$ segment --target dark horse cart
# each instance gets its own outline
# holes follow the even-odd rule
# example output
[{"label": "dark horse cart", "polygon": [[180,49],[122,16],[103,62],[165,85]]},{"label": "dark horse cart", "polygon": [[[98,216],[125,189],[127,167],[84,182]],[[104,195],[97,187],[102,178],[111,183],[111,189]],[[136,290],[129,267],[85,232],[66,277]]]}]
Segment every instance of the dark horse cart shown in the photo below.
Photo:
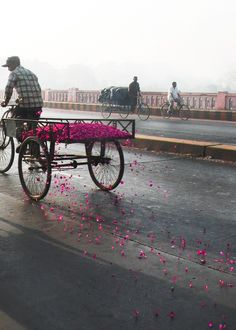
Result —
[{"label": "dark horse cart", "polygon": [[[37,121],[20,119],[16,119],[12,115],[14,111],[14,106],[10,110],[6,111],[2,117],[0,124],[0,173],[7,172],[13,164],[15,155],[14,138],[18,138],[22,141],[19,152],[18,163],[18,171],[21,184],[25,193],[33,200],[39,200],[47,195],[51,182],[52,171],[57,171],[65,169],[75,169],[79,165],[87,165],[91,177],[94,183],[102,190],[112,190],[118,186],[122,178],[124,171],[124,158],[122,148],[119,140],[133,139],[135,135],[135,124],[134,120],[80,119],[65,119],[41,118]],[[85,154],[80,154],[74,153],[72,154],[57,152],[56,147],[60,143],[68,144],[77,143],[84,144],[85,148]]]},{"label": "dark horse cart", "polygon": [[[98,101],[102,104],[101,108],[101,112],[102,116],[106,119],[110,117],[112,113],[117,113],[123,118],[127,118],[130,113],[131,113],[131,109],[132,101],[129,95],[128,88],[126,87],[117,87],[111,86],[111,87],[103,89],[100,94]],[[150,115],[150,109],[147,104],[143,102],[142,97],[138,96],[137,101],[136,112],[140,120],[147,120]]]}]

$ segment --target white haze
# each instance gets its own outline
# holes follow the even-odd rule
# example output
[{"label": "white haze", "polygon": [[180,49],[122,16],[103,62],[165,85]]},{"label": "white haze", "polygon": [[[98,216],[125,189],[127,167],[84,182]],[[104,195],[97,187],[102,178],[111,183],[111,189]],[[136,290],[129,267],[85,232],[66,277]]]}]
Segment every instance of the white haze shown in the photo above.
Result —
[{"label": "white haze", "polygon": [[[21,57],[22,65],[32,70],[38,75],[42,88],[65,89],[72,87],[77,87],[81,89],[98,89],[112,85],[128,86],[134,75],[138,76],[142,90],[166,91],[172,81],[177,81],[180,89],[187,91],[216,91],[221,90],[236,91],[236,39],[235,0],[194,0],[122,0],[118,1],[106,0],[42,0],[37,2],[30,0],[12,0],[1,4],[1,17],[0,21],[1,37],[1,50],[0,59],[3,63],[8,56],[17,55]],[[0,68],[0,88],[4,88],[9,72],[4,68]]]}]

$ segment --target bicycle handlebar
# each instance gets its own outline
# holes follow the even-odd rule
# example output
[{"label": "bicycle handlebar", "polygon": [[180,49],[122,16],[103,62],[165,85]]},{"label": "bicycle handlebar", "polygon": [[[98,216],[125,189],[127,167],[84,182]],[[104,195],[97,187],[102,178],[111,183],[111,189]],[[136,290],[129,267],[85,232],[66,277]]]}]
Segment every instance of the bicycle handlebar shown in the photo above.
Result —
[{"label": "bicycle handlebar", "polygon": [[2,101],[1,104],[2,107],[8,107],[6,106],[12,107],[12,108],[17,106],[18,105],[22,102],[22,98],[17,98],[14,103],[11,104],[7,103],[6,105],[5,101]]}]

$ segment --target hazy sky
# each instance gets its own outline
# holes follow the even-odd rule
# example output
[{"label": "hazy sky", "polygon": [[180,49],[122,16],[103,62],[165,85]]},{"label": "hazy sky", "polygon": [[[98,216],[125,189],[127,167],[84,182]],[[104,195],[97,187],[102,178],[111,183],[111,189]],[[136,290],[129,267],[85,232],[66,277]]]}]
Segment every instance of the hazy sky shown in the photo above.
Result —
[{"label": "hazy sky", "polygon": [[[177,81],[179,88],[184,91],[221,90],[229,90],[236,91],[236,0],[129,0],[42,0],[38,1],[30,0],[12,0],[1,2],[1,16],[0,20],[1,34],[1,50],[0,59],[3,63],[8,56],[16,55],[20,56],[22,65],[34,71],[38,75],[42,88],[61,88],[77,87],[81,89],[97,89],[112,85],[127,86],[132,79],[134,75],[138,75],[140,84],[142,90],[150,90],[165,91],[173,80]],[[8,74],[8,70],[0,67],[0,88],[4,87]]]}]

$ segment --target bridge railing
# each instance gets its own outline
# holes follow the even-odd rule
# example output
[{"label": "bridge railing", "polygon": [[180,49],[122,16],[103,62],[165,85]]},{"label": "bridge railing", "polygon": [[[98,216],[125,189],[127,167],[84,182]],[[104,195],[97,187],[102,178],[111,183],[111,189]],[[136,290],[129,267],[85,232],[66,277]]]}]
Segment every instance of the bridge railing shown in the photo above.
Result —
[{"label": "bridge railing", "polygon": [[[191,109],[208,110],[236,110],[236,93],[221,92],[215,93],[191,93],[183,92],[182,95],[185,101]],[[98,100],[100,91],[96,90],[80,90],[75,88],[62,91],[50,90],[45,91],[45,101],[64,102],[70,102],[88,104],[95,104],[99,103]],[[154,108],[160,108],[162,104],[166,101],[167,93],[163,92],[152,92],[146,91],[141,93],[145,103]]]},{"label": "bridge railing", "polygon": [[[188,104],[191,109],[208,110],[236,110],[236,93],[221,92],[215,93],[190,93],[184,92],[180,94],[183,96],[184,101]],[[70,103],[93,104],[99,104],[98,99],[100,94],[100,90],[80,90],[77,88],[72,88],[67,90],[57,90],[47,89],[42,91],[42,97],[45,102],[61,102]],[[162,104],[166,101],[167,93],[163,92],[152,92],[146,91],[141,93],[145,103],[147,103],[150,107],[155,108],[160,108]],[[3,89],[0,93],[0,99],[2,100],[4,97],[4,93]],[[14,101],[17,97],[15,90],[12,97]]]}]

